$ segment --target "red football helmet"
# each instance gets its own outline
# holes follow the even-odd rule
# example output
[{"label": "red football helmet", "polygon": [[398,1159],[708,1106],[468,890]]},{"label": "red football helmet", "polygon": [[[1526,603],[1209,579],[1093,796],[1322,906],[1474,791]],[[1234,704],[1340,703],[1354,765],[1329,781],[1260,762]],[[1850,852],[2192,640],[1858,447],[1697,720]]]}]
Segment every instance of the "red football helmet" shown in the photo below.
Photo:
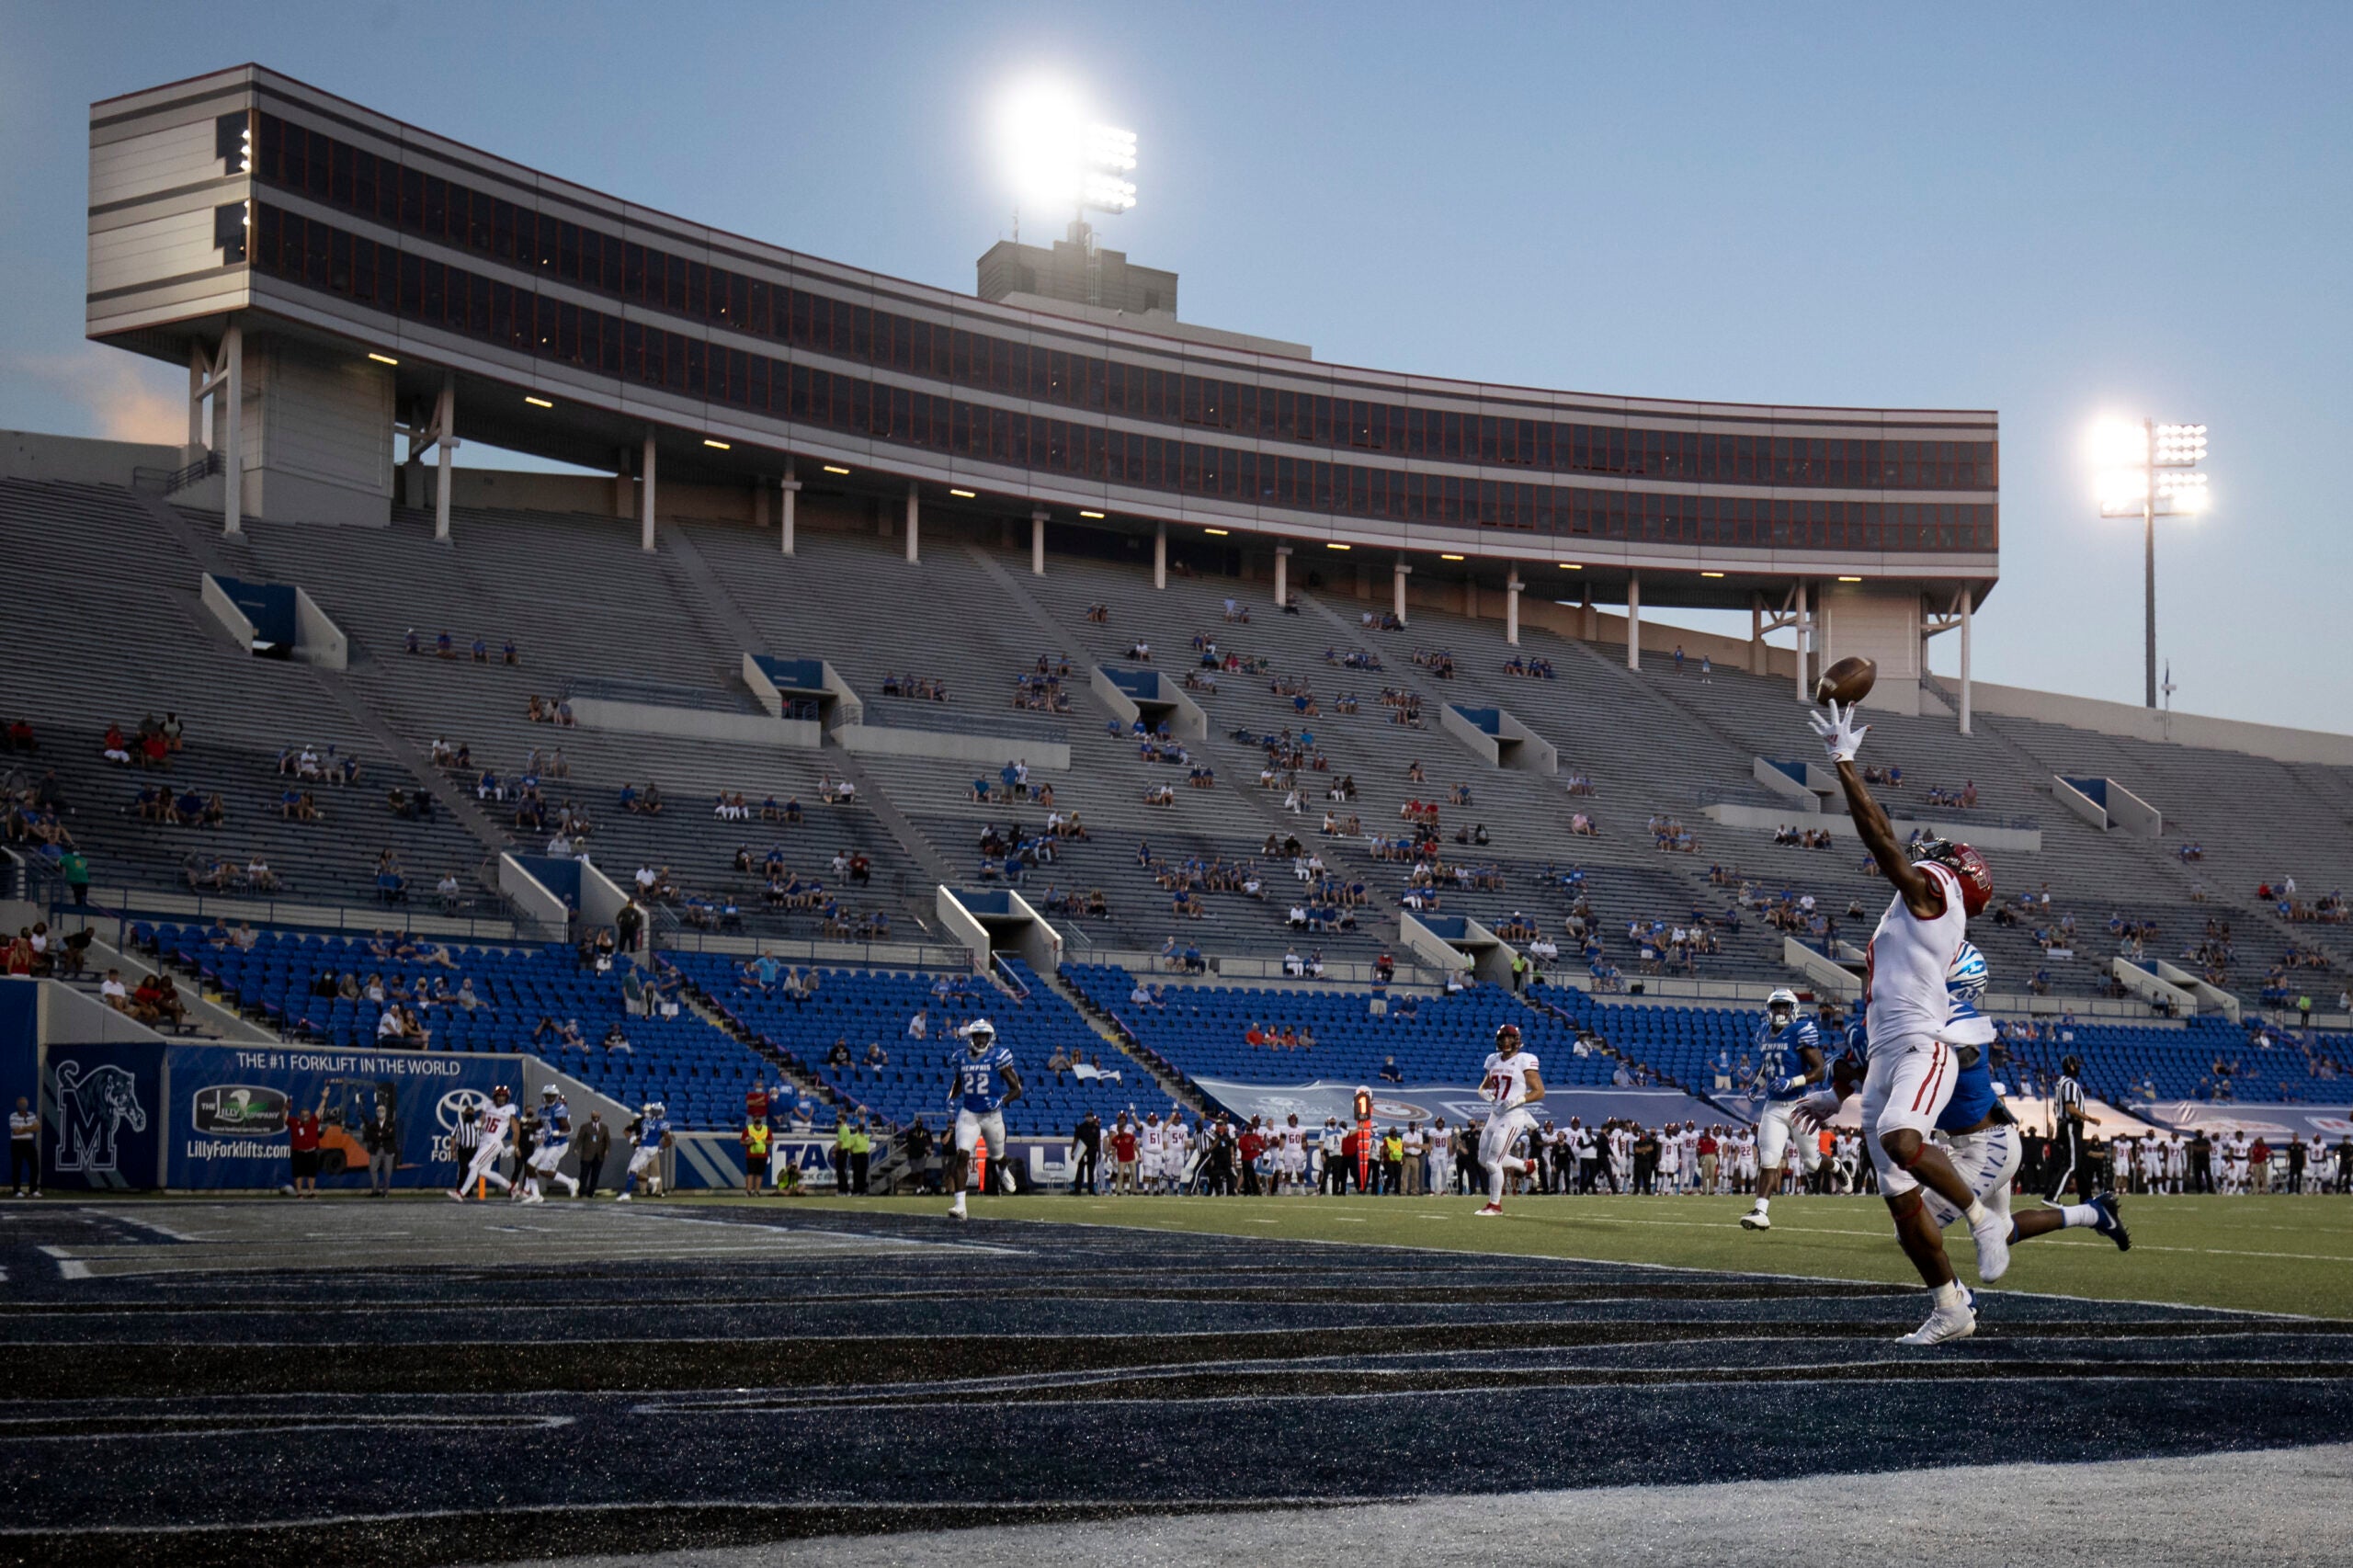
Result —
[{"label": "red football helmet", "polygon": [[1981,855],[1969,845],[1937,839],[1923,845],[1916,858],[1940,864],[1953,871],[1960,884],[1965,915],[1974,919],[1990,904],[1995,886],[1990,869]]}]

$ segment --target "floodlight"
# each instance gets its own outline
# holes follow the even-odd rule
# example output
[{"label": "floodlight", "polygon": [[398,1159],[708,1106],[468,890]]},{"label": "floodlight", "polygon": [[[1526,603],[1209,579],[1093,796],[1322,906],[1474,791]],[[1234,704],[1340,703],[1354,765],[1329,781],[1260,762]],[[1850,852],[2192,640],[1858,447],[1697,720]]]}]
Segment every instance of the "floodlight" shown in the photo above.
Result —
[{"label": "floodlight", "polygon": [[1136,205],[1136,186],[1123,176],[1136,168],[1136,132],[1089,121],[1074,91],[1060,82],[1042,80],[1024,84],[1007,96],[999,124],[1001,147],[1017,201],[1023,206],[1046,210],[1123,212]]},{"label": "floodlight", "polygon": [[2163,424],[2148,420],[2134,424],[2109,418],[2097,423],[2087,434],[2087,445],[2097,468],[2096,491],[2102,517],[2140,517],[2144,529],[2144,677],[2146,707],[2156,709],[2159,696],[2155,626],[2155,520],[2162,516],[2188,516],[2204,512],[2211,503],[2207,474],[2195,471],[2208,452],[2208,429],[2203,424]]}]

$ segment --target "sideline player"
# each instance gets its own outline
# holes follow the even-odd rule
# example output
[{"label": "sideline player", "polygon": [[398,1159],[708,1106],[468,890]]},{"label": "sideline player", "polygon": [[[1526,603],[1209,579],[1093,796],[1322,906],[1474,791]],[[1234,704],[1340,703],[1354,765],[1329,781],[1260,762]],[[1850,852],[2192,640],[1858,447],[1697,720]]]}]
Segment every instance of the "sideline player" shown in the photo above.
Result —
[{"label": "sideline player", "polygon": [[1944,1153],[1928,1138],[1953,1091],[1956,1067],[1981,1059],[1993,1036],[1990,1019],[1952,1017],[1947,982],[1949,966],[1964,944],[1969,918],[1985,909],[1993,892],[1993,875],[1982,857],[1970,846],[1929,839],[1910,858],[1853,761],[1870,726],[1857,724],[1855,705],[1830,704],[1809,719],[1834,762],[1855,828],[1895,891],[1869,945],[1863,998],[1870,1028],[1861,1116],[1867,1144],[1903,1250],[1931,1290],[1935,1306],[1916,1343],[1935,1343],[1973,1331],[1974,1315],[1920,1193],[1923,1186],[1949,1201],[1970,1222],[1981,1279],[1991,1284],[2007,1269],[2007,1225],[1972,1192]]},{"label": "sideline player", "polygon": [[1503,1214],[1502,1199],[1507,1176],[1527,1172],[1530,1163],[1515,1153],[1522,1141],[1536,1126],[1529,1107],[1542,1101],[1545,1092],[1535,1054],[1523,1049],[1521,1032],[1517,1026],[1506,1022],[1496,1028],[1494,1050],[1484,1063],[1482,1091],[1491,1106],[1481,1139],[1480,1160],[1488,1178],[1489,1201],[1475,1213],[1482,1218]]},{"label": "sideline player", "polygon": [[663,1152],[675,1144],[672,1131],[666,1118],[666,1105],[657,1100],[646,1102],[640,1116],[627,1131],[635,1143],[624,1180],[614,1196],[617,1201],[631,1201],[633,1189],[641,1175],[646,1176],[649,1195],[661,1196],[662,1183],[658,1162]]},{"label": "sideline player", "polygon": [[1005,1149],[1004,1106],[1022,1096],[1023,1086],[1009,1049],[999,1042],[993,1024],[984,1018],[975,1019],[963,1029],[967,1054],[956,1062],[953,1082],[957,1106],[950,1174],[954,1196],[949,1213],[960,1221],[966,1218],[966,1190],[972,1154],[976,1145],[984,1146],[986,1167],[1003,1172],[1008,1191],[1014,1187],[1010,1172],[1002,1165]]},{"label": "sideline player", "polygon": [[468,1190],[484,1182],[513,1197],[513,1183],[497,1168],[508,1151],[508,1135],[517,1118],[517,1108],[512,1103],[510,1090],[504,1085],[493,1088],[489,1104],[482,1108],[477,1125],[478,1138],[469,1168],[464,1172],[457,1187],[448,1194],[454,1201],[465,1202]]},{"label": "sideline player", "polygon": [[529,1163],[523,1200],[528,1203],[545,1202],[540,1182],[543,1176],[563,1186],[569,1197],[578,1197],[578,1179],[561,1171],[559,1165],[567,1152],[572,1132],[570,1111],[559,1087],[551,1083],[542,1088],[542,1104],[538,1114],[539,1134]]},{"label": "sideline player", "polygon": [[1279,1132],[1279,1152],[1275,1189],[1279,1194],[1287,1187],[1293,1196],[1303,1195],[1306,1190],[1308,1165],[1307,1145],[1308,1131],[1301,1125],[1296,1113],[1290,1113]]},{"label": "sideline player", "polygon": [[[1781,1182],[1785,1151],[1791,1142],[1791,1115],[1794,1106],[1824,1080],[1826,1063],[1816,1023],[1800,1015],[1798,996],[1788,988],[1777,988],[1767,997],[1765,1017],[1754,1041],[1759,1052],[1758,1085],[1764,1089],[1768,1102],[1756,1124],[1759,1172],[1755,1206],[1738,1221],[1746,1230],[1762,1231],[1770,1229],[1769,1205]],[[1801,1173],[1810,1176],[1821,1164],[1814,1142],[1802,1136],[1795,1140]]]},{"label": "sideline player", "polygon": [[[2009,1206],[2012,1187],[2019,1170],[2022,1149],[2016,1119],[1994,1087],[1989,1063],[1982,1058],[1955,1069],[1953,1091],[1938,1120],[1936,1135],[1973,1195],[2006,1223],[2006,1241],[2012,1244],[2065,1229],[2088,1228],[2109,1237],[2121,1252],[2131,1249],[2131,1234],[2120,1218],[2120,1196],[2111,1191],[2099,1192],[2083,1204],[2042,1207],[2012,1215]],[[1868,1044],[1866,1025],[1859,1021],[1848,1029],[1849,1051],[1830,1070],[1828,1085],[1811,1094],[1794,1108],[1801,1119],[1825,1123],[1862,1085],[1867,1074]],[[1924,1194],[1925,1208],[1940,1232],[1962,1217],[1962,1211],[1938,1192]],[[1943,1338],[1966,1337],[1975,1327],[1973,1310],[1967,1327],[1955,1334],[1926,1338],[1936,1320],[1902,1337],[1901,1343],[1933,1344]]]}]

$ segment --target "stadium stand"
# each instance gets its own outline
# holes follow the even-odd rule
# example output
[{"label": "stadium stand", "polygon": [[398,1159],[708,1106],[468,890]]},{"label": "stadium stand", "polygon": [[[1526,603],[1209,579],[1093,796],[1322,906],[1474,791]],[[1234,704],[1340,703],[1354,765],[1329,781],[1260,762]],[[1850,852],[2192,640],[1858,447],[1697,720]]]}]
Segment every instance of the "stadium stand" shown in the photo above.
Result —
[{"label": "stadium stand", "polygon": [[[1164,987],[1151,1004],[1131,1001],[1137,977],[1117,965],[1068,965],[1067,976],[1091,1005],[1131,1032],[1142,1045],[1188,1076],[1262,1083],[1339,1079],[1373,1084],[1390,1067],[1410,1084],[1466,1084],[1474,1079],[1495,1030],[1505,1022],[1516,1023],[1544,1065],[1547,1083],[1562,1087],[1608,1085],[1614,1062],[1599,1050],[1580,1049],[1575,1026],[1488,985],[1452,994],[1385,1000],[1383,1014],[1372,1015],[1370,994],[1296,988],[1182,985]],[[1313,1044],[1287,1048],[1250,1045],[1245,1036],[1260,1026],[1313,1035]]]},{"label": "stadium stand", "polygon": [[[296,1037],[348,1049],[415,1048],[416,1041],[380,1034],[379,1022],[391,1003],[412,999],[430,986],[437,996],[410,1007],[431,1029],[427,1049],[480,1053],[532,1053],[629,1106],[662,1098],[675,1121],[687,1130],[722,1130],[739,1126],[744,1095],[750,1085],[780,1078],[771,1062],[689,1011],[667,1017],[630,1002],[633,983],[642,995],[643,977],[625,962],[602,974],[583,967],[573,950],[560,946],[526,949],[410,943],[389,930],[365,938],[272,930],[257,932],[249,949],[206,928],[165,924],[138,932],[142,942],[232,999],[244,1011]],[[472,1007],[439,996],[463,988],[477,1000]],[[337,994],[337,984],[348,979],[354,994]],[[367,994],[381,983],[384,1001]]]},{"label": "stadium stand", "polygon": [[[1009,991],[975,976],[847,969],[821,969],[814,990],[799,994],[763,986],[723,955],[688,953],[675,960],[679,970],[721,1015],[756,1038],[801,1074],[828,1086],[843,1104],[902,1128],[922,1118],[937,1128],[949,1116],[954,1062],[965,1049],[956,1031],[977,1017],[987,1017],[1013,1054],[1027,1092],[1006,1108],[1007,1131],[1016,1135],[1060,1135],[1090,1110],[1109,1122],[1120,1109],[1165,1108],[1165,1097],[1138,1064],[1122,1059],[1066,1000],[1016,959],[1005,960]],[[912,1036],[909,1023],[920,1013],[926,1019],[923,1038]],[[1091,1072],[1082,1078],[1073,1062],[1082,1055]]]},{"label": "stadium stand", "polygon": [[[1673,631],[1656,632],[1646,667],[1531,625],[1515,650],[1495,623],[1416,605],[1406,627],[1384,629],[1363,590],[1303,573],[1296,614],[1267,604],[1260,584],[1176,572],[1160,591],[1136,560],[1057,552],[1043,577],[991,546],[934,528],[920,566],[879,540],[805,523],[790,561],[753,528],[673,521],[650,559],[629,524],[597,516],[461,508],[456,550],[435,548],[426,515],[401,509],[385,530],[251,523],[244,546],[207,541],[147,499],[106,485],[0,483],[0,540],[23,565],[14,599],[28,635],[0,678],[0,708],[30,724],[41,749],[6,759],[11,844],[39,860],[51,820],[86,853],[108,908],[185,916],[192,878],[258,900],[245,869],[266,864],[278,897],[341,907],[348,926],[415,925],[444,874],[460,878],[456,914],[509,922],[487,863],[500,847],[537,852],[553,834],[477,786],[485,770],[511,787],[536,766],[551,817],[570,805],[592,824],[579,846],[617,881],[665,872],[655,935],[731,964],[759,939],[845,940],[878,928],[924,940],[934,881],[1015,881],[1066,937],[1074,976],[1116,973],[1172,937],[1211,955],[1269,957],[1288,947],[1357,966],[1398,944],[1397,919],[1420,859],[1437,913],[1537,930],[1560,945],[1545,1000],[1677,1082],[1704,1065],[1689,1053],[1746,1033],[1738,1002],[1785,980],[1782,929],[1850,956],[1886,896],[1850,839],[1816,850],[1707,818],[1714,803],[1783,804],[1754,782],[1754,758],[1807,754],[1787,684],[1672,658]],[[2005,912],[1976,924],[2000,994],[2083,1019],[2075,1031],[2098,1082],[2214,1092],[2213,1057],[2250,1037],[2210,1017],[2170,1027],[2113,992],[2109,959],[2178,964],[2255,1008],[2316,994],[2334,1012],[2353,952],[2336,891],[2353,864],[2341,830],[2353,797],[2347,770],[2105,735],[1980,712],[1972,738],[1938,714],[1872,716],[1871,760],[1903,773],[1881,790],[1897,817],[2035,826],[2043,848],[1992,856]],[[883,722],[991,737],[1001,762],[811,751],[571,727],[529,716],[606,682],[739,706],[745,645],[829,660]],[[224,551],[241,574],[302,585],[353,638],[352,668],[336,676],[244,655],[210,627],[194,591],[207,557]],[[1157,669],[1209,716],[1179,762],[1149,759],[1089,684],[1097,665]],[[1560,748],[1559,776],[1493,768],[1436,722],[1446,702],[1505,709]],[[2056,772],[2116,777],[2166,812],[2160,840],[2101,832],[2051,800]],[[303,749],[360,764],[357,784],[306,783],[326,822],[282,819],[280,760]],[[167,773],[101,759],[106,727],[169,714],[185,729]],[[1029,1002],[1043,1017],[1020,1050],[1103,1045],[1045,981]],[[222,801],[222,826],[178,824],[136,809],[145,785]],[[393,814],[386,791],[414,795],[420,772],[475,813]],[[1131,1043],[1191,1073],[1207,1057],[1145,1019]],[[999,773],[1046,744],[1067,744],[1072,762],[1008,790]],[[1408,802],[1434,808],[1438,859],[1413,847]],[[377,874],[388,851],[405,878],[405,904],[383,906]],[[1263,789],[1268,736],[1298,757],[1296,802],[1288,768]],[[894,676],[940,682],[946,700],[882,695]],[[1596,999],[1641,983],[1689,1010]],[[772,848],[796,895],[781,909],[763,897]],[[668,802],[658,817],[620,807],[652,783]],[[124,658],[88,658],[89,626],[125,644]],[[857,804],[818,803],[831,778],[858,780]],[[1044,714],[1016,707],[1022,681],[1054,693]],[[65,808],[48,820],[35,801],[51,771]],[[467,749],[464,771],[427,761],[434,743]],[[769,798],[800,803],[799,822],[761,821]],[[716,816],[720,795],[744,795],[752,821]],[[1707,935],[1684,953],[1665,943],[1676,927]],[[881,603],[921,603],[921,617],[874,615]]]}]

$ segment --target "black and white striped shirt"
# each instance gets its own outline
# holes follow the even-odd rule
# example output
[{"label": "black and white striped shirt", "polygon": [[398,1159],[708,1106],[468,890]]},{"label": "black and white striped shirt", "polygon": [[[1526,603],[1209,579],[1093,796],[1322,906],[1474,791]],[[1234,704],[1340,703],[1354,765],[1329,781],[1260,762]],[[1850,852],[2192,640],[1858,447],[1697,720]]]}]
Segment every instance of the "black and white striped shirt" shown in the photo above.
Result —
[{"label": "black and white striped shirt", "polygon": [[2062,1118],[2062,1130],[2069,1131],[2080,1131],[2086,1113],[2086,1095],[2079,1082],[2074,1076],[2063,1076],[2058,1082],[2054,1096],[2056,1105]]}]

